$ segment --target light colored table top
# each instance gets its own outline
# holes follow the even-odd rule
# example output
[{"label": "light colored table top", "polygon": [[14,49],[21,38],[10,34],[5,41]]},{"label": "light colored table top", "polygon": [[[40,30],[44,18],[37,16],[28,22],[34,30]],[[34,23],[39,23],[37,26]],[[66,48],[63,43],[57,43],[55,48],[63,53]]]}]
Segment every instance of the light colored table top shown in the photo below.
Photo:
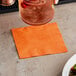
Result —
[{"label": "light colored table top", "polygon": [[50,55],[43,56],[37,57],[26,59],[21,59],[21,61],[18,57],[16,49],[12,36],[10,29],[19,27],[23,27],[27,25],[28,24],[26,24],[20,19],[19,14],[20,13],[16,12],[5,14],[0,14],[0,76],[61,76],[62,70],[66,62],[72,55],[76,53],[76,3],[70,3],[72,4],[67,4],[63,5],[55,6],[56,10],[55,8],[55,15],[53,20],[51,21],[53,22],[57,22],[60,30],[64,39],[66,45],[68,49],[68,52],[66,53]]}]

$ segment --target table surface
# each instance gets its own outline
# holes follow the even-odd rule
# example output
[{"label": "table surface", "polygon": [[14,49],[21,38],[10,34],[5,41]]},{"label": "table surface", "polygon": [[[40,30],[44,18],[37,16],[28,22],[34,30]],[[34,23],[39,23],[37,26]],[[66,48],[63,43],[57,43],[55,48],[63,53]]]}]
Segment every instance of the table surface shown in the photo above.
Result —
[{"label": "table surface", "polygon": [[18,12],[9,13],[5,14],[0,14],[0,76],[61,76],[63,68],[65,64],[70,57],[76,53],[76,3],[69,3],[71,4],[67,4],[55,6],[55,15],[53,20],[51,21],[53,22],[57,22],[60,30],[62,34],[64,41],[67,47],[68,51],[67,53],[63,53],[59,54],[49,55],[37,57],[25,59],[19,59],[17,53],[17,52],[14,41],[13,42],[13,38],[10,30],[13,28],[24,27],[28,25],[26,24],[20,19],[19,14]]}]

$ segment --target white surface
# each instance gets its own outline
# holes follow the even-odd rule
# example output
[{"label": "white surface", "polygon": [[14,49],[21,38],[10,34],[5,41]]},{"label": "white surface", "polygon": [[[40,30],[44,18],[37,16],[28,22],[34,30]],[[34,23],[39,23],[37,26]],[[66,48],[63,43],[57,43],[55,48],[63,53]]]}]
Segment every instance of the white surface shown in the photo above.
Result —
[{"label": "white surface", "polygon": [[72,65],[73,67],[75,63],[76,65],[76,54],[72,56],[65,65],[62,73],[62,76],[69,76],[70,69],[72,68]]}]

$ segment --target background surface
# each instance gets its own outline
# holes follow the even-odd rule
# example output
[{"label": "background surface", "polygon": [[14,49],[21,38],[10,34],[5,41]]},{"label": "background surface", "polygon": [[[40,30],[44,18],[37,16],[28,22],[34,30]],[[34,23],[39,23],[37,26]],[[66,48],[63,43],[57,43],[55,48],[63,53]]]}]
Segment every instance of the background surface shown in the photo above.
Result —
[{"label": "background surface", "polygon": [[70,3],[72,4],[68,4],[55,6],[55,14],[54,19],[50,22],[57,22],[60,30],[62,34],[64,41],[68,49],[68,52],[66,53],[50,55],[43,56],[31,58],[25,59],[21,59],[21,61],[18,57],[15,45],[13,39],[12,35],[10,30],[13,28],[24,27],[29,25],[26,24],[20,19],[19,14],[18,12],[9,13],[5,14],[0,14],[0,76],[61,76],[62,71],[64,66],[66,62],[72,55],[76,53],[76,3]]}]

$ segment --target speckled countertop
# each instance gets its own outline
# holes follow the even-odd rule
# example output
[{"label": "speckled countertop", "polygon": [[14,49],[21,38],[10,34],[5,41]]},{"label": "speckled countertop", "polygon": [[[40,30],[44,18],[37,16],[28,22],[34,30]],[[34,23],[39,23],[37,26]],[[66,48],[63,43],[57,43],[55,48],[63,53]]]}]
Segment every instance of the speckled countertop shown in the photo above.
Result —
[{"label": "speckled countertop", "polygon": [[53,22],[57,22],[60,30],[64,39],[66,45],[68,49],[68,52],[66,53],[50,55],[43,56],[31,58],[25,59],[21,59],[21,61],[18,57],[16,49],[12,36],[10,29],[12,28],[23,27],[28,25],[26,24],[20,19],[19,14],[18,12],[9,13],[5,14],[0,14],[0,76],[61,76],[62,70],[66,62],[72,55],[76,53],[76,3],[70,3],[72,4],[67,4],[63,5],[55,6],[55,15],[53,20],[51,21]]}]

